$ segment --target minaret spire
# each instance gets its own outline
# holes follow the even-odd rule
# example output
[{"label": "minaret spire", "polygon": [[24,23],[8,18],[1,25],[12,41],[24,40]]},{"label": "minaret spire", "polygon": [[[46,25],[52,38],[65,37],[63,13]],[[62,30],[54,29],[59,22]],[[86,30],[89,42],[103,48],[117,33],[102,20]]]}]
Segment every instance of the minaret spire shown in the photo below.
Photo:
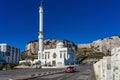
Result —
[{"label": "minaret spire", "polygon": [[44,0],[41,0],[41,3],[39,9],[39,37],[38,35],[39,41],[39,47],[38,56],[38,60],[41,60],[42,58],[44,48],[43,45],[44,47],[43,42],[44,37],[43,34],[43,3],[42,5],[43,1]]},{"label": "minaret spire", "polygon": [[43,4],[43,0],[40,1],[40,6],[44,5]]}]

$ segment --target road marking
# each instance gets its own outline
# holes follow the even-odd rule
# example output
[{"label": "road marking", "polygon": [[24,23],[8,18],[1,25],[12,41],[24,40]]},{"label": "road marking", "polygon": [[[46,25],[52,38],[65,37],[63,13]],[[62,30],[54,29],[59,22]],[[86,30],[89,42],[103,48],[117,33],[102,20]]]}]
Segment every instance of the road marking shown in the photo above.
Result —
[{"label": "road marking", "polygon": [[77,80],[88,80],[89,77],[87,76],[81,75],[83,76],[78,77]]},{"label": "road marking", "polygon": [[58,80],[62,80],[64,78],[58,78],[60,79],[56,79]]},{"label": "road marking", "polygon": [[65,75],[63,74],[53,74],[55,75],[51,75],[40,77],[43,78],[53,78]]}]

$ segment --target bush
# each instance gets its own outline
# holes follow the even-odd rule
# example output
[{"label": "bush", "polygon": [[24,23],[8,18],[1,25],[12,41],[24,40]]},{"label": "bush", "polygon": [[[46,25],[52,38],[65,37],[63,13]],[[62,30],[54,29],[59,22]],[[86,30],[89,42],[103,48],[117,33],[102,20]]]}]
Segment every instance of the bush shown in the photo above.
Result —
[{"label": "bush", "polygon": [[120,38],[120,35],[117,36]]},{"label": "bush", "polygon": [[50,67],[53,65],[49,64],[47,65]]},{"label": "bush", "polygon": [[47,64],[44,64],[44,66],[47,66]]},{"label": "bush", "polygon": [[13,69],[16,65],[17,64],[11,63],[7,65],[8,70],[9,69]]},{"label": "bush", "polygon": [[31,63],[30,62],[26,62],[25,65],[27,66],[31,66]]},{"label": "bush", "polygon": [[23,62],[19,65],[31,66],[31,62]]},{"label": "bush", "polygon": [[34,64],[37,65],[41,65],[41,63],[42,62],[38,61]]},{"label": "bush", "polygon": [[0,64],[0,70],[2,70],[4,66],[3,64]]}]

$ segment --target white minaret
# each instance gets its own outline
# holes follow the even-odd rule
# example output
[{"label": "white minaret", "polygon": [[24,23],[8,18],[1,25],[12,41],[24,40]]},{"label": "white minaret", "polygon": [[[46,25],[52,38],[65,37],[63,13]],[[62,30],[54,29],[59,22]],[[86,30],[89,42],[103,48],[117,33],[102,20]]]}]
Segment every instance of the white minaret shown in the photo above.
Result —
[{"label": "white minaret", "polygon": [[43,49],[44,51],[43,41],[43,37],[44,39],[43,34],[43,10],[42,1],[41,4],[39,8],[39,37],[38,35],[39,41],[39,47],[38,56],[38,60],[41,60],[42,59]]}]

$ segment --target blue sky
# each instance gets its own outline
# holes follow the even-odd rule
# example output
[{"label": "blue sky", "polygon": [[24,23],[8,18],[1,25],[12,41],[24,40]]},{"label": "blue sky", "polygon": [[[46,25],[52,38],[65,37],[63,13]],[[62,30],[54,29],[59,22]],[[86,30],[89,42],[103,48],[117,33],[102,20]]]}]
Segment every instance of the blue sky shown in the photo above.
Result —
[{"label": "blue sky", "polygon": [[[91,43],[95,40],[120,34],[120,0],[44,0],[44,4],[43,2],[44,8],[44,35],[45,39],[49,39],[53,38],[58,39],[65,39],[69,40],[78,44],[78,43],[82,44],[83,43]],[[26,45],[29,41],[38,39],[39,23],[39,14],[38,9],[39,11],[40,0],[0,0],[0,43],[6,43],[19,47],[22,51],[24,50]]]}]

